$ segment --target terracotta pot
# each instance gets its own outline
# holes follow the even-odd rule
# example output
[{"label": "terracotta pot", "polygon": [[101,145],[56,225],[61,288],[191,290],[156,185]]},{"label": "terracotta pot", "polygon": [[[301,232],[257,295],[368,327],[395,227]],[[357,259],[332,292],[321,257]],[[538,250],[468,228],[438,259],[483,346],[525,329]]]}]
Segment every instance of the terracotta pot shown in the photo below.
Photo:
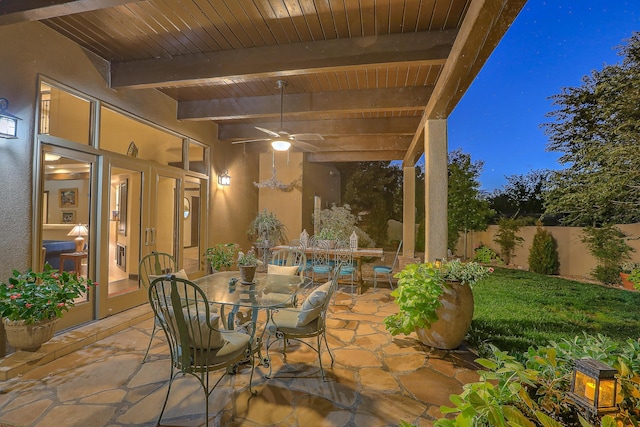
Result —
[{"label": "terracotta pot", "polygon": [[450,350],[459,347],[468,331],[473,317],[474,307],[474,300],[472,291],[470,286],[466,285],[460,285],[459,282],[447,282],[444,293],[441,298],[443,305],[435,312],[438,316],[438,320],[432,324],[430,328],[426,329],[417,329],[416,332],[422,343],[428,346],[440,349]]},{"label": "terracotta pot", "polygon": [[239,266],[239,269],[241,277],[241,281],[244,283],[253,283],[257,267],[258,266]]},{"label": "terracotta pot", "polygon": [[624,289],[631,290],[635,290],[635,288],[632,282],[628,279],[630,274],[621,272],[619,273]]},{"label": "terracotta pot", "polygon": [[38,350],[42,345],[53,337],[55,330],[55,326],[57,322],[57,318],[42,321],[26,325],[24,320],[12,321],[5,318],[3,320],[7,340],[11,346],[18,350],[29,351],[33,352]]}]

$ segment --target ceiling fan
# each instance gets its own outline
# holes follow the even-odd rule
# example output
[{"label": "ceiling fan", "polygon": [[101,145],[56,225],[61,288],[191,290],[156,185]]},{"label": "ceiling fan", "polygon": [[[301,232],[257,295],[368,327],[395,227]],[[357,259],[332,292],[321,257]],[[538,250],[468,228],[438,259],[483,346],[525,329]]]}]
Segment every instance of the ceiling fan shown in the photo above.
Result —
[{"label": "ceiling fan", "polygon": [[276,131],[256,126],[255,129],[259,130],[269,135],[269,138],[263,138],[235,141],[231,143],[235,144],[264,141],[270,141],[272,148],[276,151],[287,151],[293,145],[306,151],[317,151],[318,147],[306,141],[320,141],[325,139],[320,134],[314,133],[302,133],[294,134],[287,131],[282,128],[283,118],[283,111],[284,89],[288,83],[282,79],[276,82],[278,90],[280,88],[280,129]]}]

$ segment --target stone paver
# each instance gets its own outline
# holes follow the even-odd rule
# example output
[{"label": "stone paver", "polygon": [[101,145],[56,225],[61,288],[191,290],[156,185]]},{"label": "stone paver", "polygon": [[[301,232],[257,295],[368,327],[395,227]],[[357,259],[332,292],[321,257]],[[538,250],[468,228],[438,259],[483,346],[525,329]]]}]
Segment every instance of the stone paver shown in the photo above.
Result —
[{"label": "stone paver", "polygon": [[[237,374],[223,379],[208,401],[211,426],[251,427],[270,426],[393,426],[404,420],[419,426],[432,426],[435,419],[441,416],[440,405],[450,405],[449,394],[461,392],[463,383],[477,380],[477,374],[467,361],[474,357],[465,351],[448,352],[432,350],[419,343],[414,335],[393,337],[384,329],[383,318],[395,310],[387,288],[367,289],[353,300],[349,294],[338,293],[330,309],[328,325],[328,341],[335,358],[333,367],[325,348],[322,357],[327,381],[322,382],[316,354],[305,346],[294,342],[288,347],[286,361],[277,344],[271,350],[273,378],[266,378],[268,368],[256,366],[253,384],[255,395],[248,393],[249,366],[242,366]],[[141,363],[153,325],[153,320],[144,320],[85,347],[0,384],[0,425],[20,426],[111,427],[155,425],[167,391],[169,371],[168,349],[163,335],[154,340],[147,363]],[[205,397],[197,380],[188,376],[174,381],[162,424],[188,426],[205,425]],[[212,373],[212,380],[216,380],[221,373]]]}]

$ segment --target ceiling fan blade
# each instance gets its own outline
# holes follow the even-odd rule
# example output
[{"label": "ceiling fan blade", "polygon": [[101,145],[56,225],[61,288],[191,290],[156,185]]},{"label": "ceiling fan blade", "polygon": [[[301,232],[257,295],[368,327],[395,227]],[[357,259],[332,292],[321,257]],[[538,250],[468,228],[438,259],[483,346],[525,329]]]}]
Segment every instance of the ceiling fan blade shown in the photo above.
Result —
[{"label": "ceiling fan blade", "polygon": [[235,144],[241,144],[246,143],[257,142],[270,141],[270,139],[268,138],[262,138],[258,139],[249,139],[245,140],[233,141],[230,143]]},{"label": "ceiling fan blade", "polygon": [[296,140],[318,141],[320,141],[324,140],[324,139],[321,134],[311,133],[300,133],[298,134],[292,134],[291,133],[290,138]]},{"label": "ceiling fan blade", "polygon": [[256,126],[255,125],[255,129],[259,130],[268,134],[275,138],[279,138],[281,137],[279,133],[272,131],[268,129],[263,128]]},{"label": "ceiling fan blade", "polygon": [[292,145],[309,152],[317,152],[320,148],[316,146],[307,142],[295,139],[291,139],[290,142],[291,140]]}]

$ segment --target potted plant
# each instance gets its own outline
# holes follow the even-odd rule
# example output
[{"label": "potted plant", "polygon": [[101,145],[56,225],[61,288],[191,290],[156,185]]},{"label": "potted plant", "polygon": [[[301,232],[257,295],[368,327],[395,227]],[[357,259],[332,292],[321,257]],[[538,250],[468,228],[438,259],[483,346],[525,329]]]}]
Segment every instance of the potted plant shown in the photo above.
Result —
[{"label": "potted plant", "polygon": [[[622,284],[625,289],[630,290],[638,289],[638,285],[640,285],[640,262],[626,262],[622,264],[620,273],[619,274]],[[632,280],[632,274],[635,280]]]},{"label": "potted plant", "polygon": [[387,329],[393,336],[402,333],[407,335],[415,331],[422,342],[432,347],[443,349],[453,349],[461,344],[470,326],[474,308],[473,296],[471,288],[475,283],[488,275],[493,269],[474,262],[463,263],[457,259],[438,266],[431,263],[409,264],[393,277],[398,278],[398,286],[391,294],[400,308],[399,312],[389,316],[384,320]]},{"label": "potted plant", "polygon": [[229,269],[233,266],[236,255],[239,250],[239,246],[235,243],[220,243],[212,247],[205,250],[205,258],[207,263],[213,272],[225,271]]},{"label": "potted plant", "polygon": [[259,262],[255,254],[254,248],[251,248],[246,254],[241,251],[238,252],[237,265],[238,265],[241,277],[241,281],[246,284],[253,283],[254,278],[257,267]]},{"label": "potted plant", "polygon": [[52,268],[49,264],[45,264],[43,272],[39,273],[34,272],[30,269],[22,273],[13,269],[13,276],[8,279],[7,283],[0,283],[0,316],[3,322],[8,342],[18,350],[35,351],[53,336],[55,324],[64,312],[75,305],[75,300],[87,292],[91,286],[98,285],[91,280],[80,277],[76,273],[66,272],[60,272]]},{"label": "potted plant", "polygon": [[338,236],[337,232],[330,228],[322,228],[320,232],[315,236],[315,241],[323,241],[327,242],[327,247],[331,249],[335,247]]},{"label": "potted plant", "polygon": [[249,237],[250,239],[254,239],[259,246],[268,248],[281,242],[286,242],[286,227],[275,215],[275,214],[264,209],[263,211],[259,212],[252,222],[248,231]]}]

